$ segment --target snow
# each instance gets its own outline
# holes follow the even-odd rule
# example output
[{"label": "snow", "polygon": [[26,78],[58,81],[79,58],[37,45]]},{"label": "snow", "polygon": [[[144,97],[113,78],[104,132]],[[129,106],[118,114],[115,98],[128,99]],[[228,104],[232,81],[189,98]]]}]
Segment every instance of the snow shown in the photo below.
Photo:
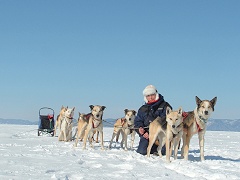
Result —
[{"label": "snow", "polygon": [[104,127],[104,142],[105,150],[100,150],[100,143],[94,143],[94,150],[88,146],[86,150],[82,150],[82,142],[78,142],[78,147],[73,147],[74,142],[59,142],[57,137],[41,136],[37,136],[37,125],[11,125],[1,124],[0,139],[0,180],[11,179],[20,179],[24,180],[29,179],[62,179],[67,180],[90,179],[102,179],[106,180],[111,179],[132,179],[130,180],[141,179],[149,180],[156,179],[176,179],[180,180],[195,179],[200,180],[204,179],[208,180],[227,179],[240,179],[240,155],[239,140],[240,132],[220,131],[207,131],[205,138],[205,161],[201,162],[199,156],[200,156],[197,135],[195,135],[191,141],[190,148],[189,160],[186,161],[180,158],[180,152],[177,160],[171,159],[172,163],[167,163],[164,155],[161,159],[157,156],[146,157],[135,152],[139,139],[136,134],[134,150],[130,150],[126,151],[121,148],[119,143],[113,143],[112,149],[108,149],[109,142],[111,138],[113,129],[110,127]]}]

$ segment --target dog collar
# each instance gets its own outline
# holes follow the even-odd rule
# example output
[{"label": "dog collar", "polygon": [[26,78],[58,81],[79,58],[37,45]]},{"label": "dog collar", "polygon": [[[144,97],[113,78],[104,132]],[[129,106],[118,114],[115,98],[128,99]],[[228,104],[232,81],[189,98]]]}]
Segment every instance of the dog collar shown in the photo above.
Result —
[{"label": "dog collar", "polygon": [[[69,118],[67,117],[65,118],[64,118],[67,124],[70,125],[72,124],[72,120],[74,118]],[[69,123],[67,120],[66,118],[67,118],[71,120]]]},{"label": "dog collar", "polygon": [[181,127],[178,132],[178,130],[177,129],[184,123],[181,123],[176,127],[174,129],[177,133],[174,133],[172,130],[173,136],[174,137],[178,134],[179,134],[180,130],[181,132]]},{"label": "dog collar", "polygon": [[101,119],[93,118],[93,122],[94,120],[97,121],[101,121]]},{"label": "dog collar", "polygon": [[207,123],[207,119],[206,119],[201,116],[199,116],[199,119],[205,123]]}]

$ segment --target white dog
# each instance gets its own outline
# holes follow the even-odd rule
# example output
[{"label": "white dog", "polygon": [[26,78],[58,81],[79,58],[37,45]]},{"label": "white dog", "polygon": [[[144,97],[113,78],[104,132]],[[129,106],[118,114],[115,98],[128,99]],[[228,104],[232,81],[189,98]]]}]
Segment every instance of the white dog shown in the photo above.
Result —
[{"label": "white dog", "polygon": [[66,141],[64,142],[71,141],[72,139],[72,121],[74,113],[75,106],[73,109],[69,108],[65,111],[62,122],[60,130],[60,133],[58,139],[60,141]]},{"label": "white dog", "polygon": [[57,117],[57,119],[55,123],[54,130],[54,136],[56,136],[56,133],[58,127],[60,131],[61,126],[65,111],[66,111],[68,107],[66,107],[62,106],[59,114]]}]

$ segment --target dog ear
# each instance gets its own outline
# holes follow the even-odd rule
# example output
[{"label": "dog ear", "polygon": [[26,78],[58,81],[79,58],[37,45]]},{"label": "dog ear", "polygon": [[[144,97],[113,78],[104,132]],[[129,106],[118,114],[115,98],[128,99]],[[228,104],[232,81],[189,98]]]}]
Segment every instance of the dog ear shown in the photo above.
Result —
[{"label": "dog ear", "polygon": [[92,105],[89,106],[91,110],[95,107]]},{"label": "dog ear", "polygon": [[179,107],[178,111],[178,115],[179,113],[182,117],[182,107]]},{"label": "dog ear", "polygon": [[103,111],[106,107],[105,106],[101,106],[101,110]]},{"label": "dog ear", "polygon": [[202,101],[201,99],[200,99],[196,96],[195,98],[197,106],[199,107]]},{"label": "dog ear", "polygon": [[172,111],[170,107],[168,106],[167,105],[166,111],[166,115],[170,113]]},{"label": "dog ear", "polygon": [[124,110],[125,114],[126,115],[128,111],[128,109],[126,109]]},{"label": "dog ear", "polygon": [[214,112],[214,107],[216,103],[217,99],[217,97],[215,97],[209,102],[211,102],[213,110]]},{"label": "dog ear", "polygon": [[133,111],[133,115],[136,115],[136,111],[134,109]]}]

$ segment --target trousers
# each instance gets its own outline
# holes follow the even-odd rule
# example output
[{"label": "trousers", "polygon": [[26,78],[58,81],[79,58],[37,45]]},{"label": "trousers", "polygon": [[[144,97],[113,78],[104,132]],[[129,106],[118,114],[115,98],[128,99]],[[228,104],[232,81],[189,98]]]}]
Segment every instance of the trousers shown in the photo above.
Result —
[{"label": "trousers", "polygon": [[[141,136],[140,137],[139,145],[137,149],[137,153],[139,153],[143,155],[146,155],[147,153],[147,149],[149,142],[149,140],[144,138],[145,137]],[[159,151],[157,151],[158,146],[155,144],[154,143],[151,149],[150,154],[152,154]],[[161,150],[163,156],[164,155],[166,154],[166,150],[165,145],[164,145]]]}]

